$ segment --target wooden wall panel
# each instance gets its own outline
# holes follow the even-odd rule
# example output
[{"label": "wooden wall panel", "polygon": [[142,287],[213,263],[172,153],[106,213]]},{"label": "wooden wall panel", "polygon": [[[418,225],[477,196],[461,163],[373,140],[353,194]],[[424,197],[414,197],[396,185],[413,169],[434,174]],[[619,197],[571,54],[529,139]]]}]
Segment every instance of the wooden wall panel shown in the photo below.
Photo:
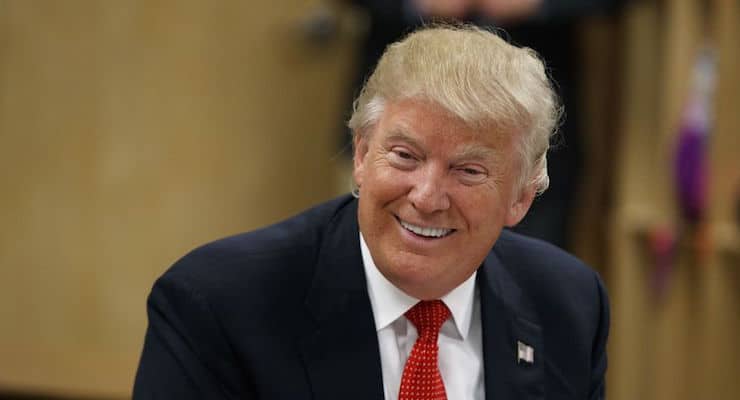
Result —
[{"label": "wooden wall panel", "polygon": [[[740,333],[740,244],[738,240],[737,189],[740,178],[740,114],[737,106],[740,102],[738,44],[740,40],[740,12],[736,1],[673,0],[660,2],[634,2],[628,6],[623,19],[624,46],[621,139],[617,157],[615,193],[616,200],[612,222],[608,276],[614,312],[610,348],[609,399],[735,399],[739,392],[740,354],[737,338]],[[673,182],[674,155],[680,121],[692,82],[692,70],[697,52],[702,45],[711,45],[718,57],[718,80],[709,150],[709,201],[706,220],[695,227],[684,220],[679,213]],[[653,241],[659,231],[675,239],[672,267],[661,294],[652,283],[657,264]]]},{"label": "wooden wall panel", "polygon": [[703,289],[705,307],[701,322],[704,329],[702,339],[701,364],[704,368],[700,374],[702,395],[708,398],[725,399],[736,398],[740,390],[740,344],[738,340],[740,336],[740,225],[740,159],[740,72],[740,3],[732,0],[714,0],[712,4],[712,31],[719,55],[715,129],[711,147],[711,167],[709,225],[710,240]]},{"label": "wooden wall panel", "polygon": [[[653,133],[657,128],[657,103],[660,36],[658,23],[659,13],[655,6],[640,1],[628,7],[623,13],[623,82],[621,101],[618,108],[622,119],[619,123],[620,145],[617,151],[615,172],[614,209],[611,218],[608,282],[612,304],[612,324],[609,344],[608,397],[614,399],[636,399],[647,398],[646,389],[651,379],[652,364],[651,359],[644,356],[653,347],[653,337],[642,332],[648,331],[652,321],[649,314],[650,297],[646,287],[650,275],[645,265],[645,249],[643,245],[646,227],[657,218],[652,212],[650,200],[654,178],[651,174],[654,169],[644,164],[653,160],[654,150],[659,142]],[[640,331],[634,327],[647,327]]]},{"label": "wooden wall panel", "polygon": [[233,1],[39,1],[0,0],[0,263],[0,389],[38,390],[77,395],[128,396],[145,329],[145,298],[156,276],[188,250],[201,243],[276,221],[334,194],[336,132],[348,74],[352,38],[340,37],[324,46],[313,46],[300,35],[297,24],[321,2],[317,0],[257,2]]}]

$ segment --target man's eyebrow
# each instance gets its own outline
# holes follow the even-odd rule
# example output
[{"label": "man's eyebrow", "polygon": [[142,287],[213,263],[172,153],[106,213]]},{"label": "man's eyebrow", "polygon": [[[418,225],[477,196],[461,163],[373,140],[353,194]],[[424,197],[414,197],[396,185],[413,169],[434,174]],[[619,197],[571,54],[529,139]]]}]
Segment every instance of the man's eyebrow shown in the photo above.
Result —
[{"label": "man's eyebrow", "polygon": [[[499,152],[491,148],[478,144],[470,144],[465,146],[459,151],[452,155],[452,158],[456,160],[480,160],[499,159]],[[424,146],[414,138],[408,134],[401,128],[394,128],[385,138],[387,142],[399,141],[407,143],[411,146],[421,150],[423,150]]]},{"label": "man's eyebrow", "polygon": [[390,132],[386,138],[386,141],[400,141],[405,142],[416,148],[423,149],[423,146],[415,139],[409,135],[399,128],[395,128]]},{"label": "man's eyebrow", "polygon": [[475,160],[480,160],[494,158],[498,158],[498,152],[491,148],[485,146],[479,145],[469,145],[464,147],[461,151],[456,154],[454,158],[464,160],[472,159]]}]

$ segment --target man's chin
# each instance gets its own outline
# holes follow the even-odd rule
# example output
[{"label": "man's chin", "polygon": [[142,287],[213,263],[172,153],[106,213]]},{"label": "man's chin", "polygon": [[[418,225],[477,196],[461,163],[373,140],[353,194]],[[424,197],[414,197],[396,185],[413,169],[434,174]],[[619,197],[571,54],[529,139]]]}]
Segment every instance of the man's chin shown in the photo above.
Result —
[{"label": "man's chin", "polygon": [[[385,271],[381,270],[388,280],[397,287],[413,297],[420,298],[419,294],[424,294],[425,297],[431,294],[437,294],[441,293],[437,298],[445,294],[454,287],[450,288],[445,291],[446,287],[445,282],[448,280],[444,273],[451,270],[443,267],[433,260],[426,257],[415,257],[414,263],[400,263]],[[419,262],[427,259],[428,263]]]}]

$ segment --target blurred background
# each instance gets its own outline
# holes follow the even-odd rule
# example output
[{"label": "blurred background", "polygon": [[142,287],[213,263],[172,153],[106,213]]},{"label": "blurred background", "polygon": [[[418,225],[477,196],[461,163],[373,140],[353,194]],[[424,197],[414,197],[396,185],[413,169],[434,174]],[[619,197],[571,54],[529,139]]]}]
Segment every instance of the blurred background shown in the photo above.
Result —
[{"label": "blurred background", "polygon": [[128,399],[146,327],[145,300],[153,281],[190,248],[217,238],[266,225],[349,189],[350,153],[342,126],[353,94],[384,45],[420,23],[422,17],[460,18],[482,25],[506,28],[513,42],[540,50],[563,93],[568,114],[553,155],[554,194],[540,199],[532,219],[520,228],[572,251],[600,271],[610,291],[612,306],[608,391],[609,399],[737,399],[740,395],[740,33],[740,3],[736,0],[570,1],[531,13],[503,14],[496,7],[469,12],[431,8],[432,1],[227,0],[211,1],[0,0],[0,399]]}]

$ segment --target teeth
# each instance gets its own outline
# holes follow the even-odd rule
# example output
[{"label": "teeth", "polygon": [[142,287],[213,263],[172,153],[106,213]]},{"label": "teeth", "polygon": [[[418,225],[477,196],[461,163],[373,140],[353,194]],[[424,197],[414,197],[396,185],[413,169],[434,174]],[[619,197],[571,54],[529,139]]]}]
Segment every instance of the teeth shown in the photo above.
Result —
[{"label": "teeth", "polygon": [[403,221],[399,220],[402,226],[406,229],[418,235],[426,237],[433,237],[438,238],[444,236],[448,234],[452,231],[451,229],[437,228],[426,228],[413,225]]}]

